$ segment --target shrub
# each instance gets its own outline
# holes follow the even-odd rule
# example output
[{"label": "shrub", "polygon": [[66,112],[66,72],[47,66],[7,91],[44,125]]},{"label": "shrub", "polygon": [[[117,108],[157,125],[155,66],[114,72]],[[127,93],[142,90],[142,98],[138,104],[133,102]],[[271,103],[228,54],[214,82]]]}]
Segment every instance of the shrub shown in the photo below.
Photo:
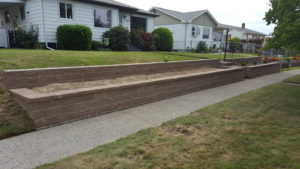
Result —
[{"label": "shrub", "polygon": [[135,46],[139,48],[143,48],[142,47],[143,40],[140,34],[140,31],[138,30],[132,30],[130,35],[131,43]]},{"label": "shrub", "polygon": [[16,36],[17,44],[19,45],[18,47],[30,49],[37,48],[38,46],[38,40],[39,30],[37,26],[30,25],[32,26],[28,29],[25,29],[24,26],[18,26],[16,29]]},{"label": "shrub", "polygon": [[103,46],[101,42],[97,41],[95,41],[93,40],[91,44],[91,50],[96,50],[94,51],[100,50]]},{"label": "shrub", "polygon": [[166,28],[158,28],[152,32],[152,34],[156,48],[160,51],[171,51],[173,48],[173,36],[170,30]]},{"label": "shrub", "polygon": [[109,39],[109,48],[115,51],[127,51],[130,41],[130,36],[129,32],[125,27],[121,26],[117,26],[112,28],[108,31],[103,34],[103,37]]},{"label": "shrub", "polygon": [[237,52],[242,50],[242,46],[241,41],[239,38],[234,38],[229,40],[230,44],[229,49],[230,52]]},{"label": "shrub", "polygon": [[208,52],[208,48],[206,43],[202,41],[200,41],[197,46],[196,52],[199,53],[207,53]]},{"label": "shrub", "polygon": [[155,49],[154,45],[154,41],[151,34],[140,30],[133,30],[131,33],[131,43],[137,47],[143,50],[144,51],[151,51]]},{"label": "shrub", "polygon": [[86,26],[82,25],[62,25],[57,28],[57,34],[56,32],[58,46],[60,49],[71,50],[88,50],[91,48],[92,40],[92,32],[90,28]]},{"label": "shrub", "polygon": [[143,40],[142,46],[142,50],[145,51],[151,51],[156,50],[156,48],[154,44],[154,40],[151,34],[152,33],[142,32],[141,36]]}]

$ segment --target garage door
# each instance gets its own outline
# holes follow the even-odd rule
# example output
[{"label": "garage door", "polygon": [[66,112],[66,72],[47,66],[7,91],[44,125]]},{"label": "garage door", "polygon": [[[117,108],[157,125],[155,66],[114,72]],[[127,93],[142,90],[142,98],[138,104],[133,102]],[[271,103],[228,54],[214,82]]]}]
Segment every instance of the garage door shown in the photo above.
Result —
[{"label": "garage door", "polygon": [[6,29],[0,28],[0,48],[8,48],[8,34]]}]

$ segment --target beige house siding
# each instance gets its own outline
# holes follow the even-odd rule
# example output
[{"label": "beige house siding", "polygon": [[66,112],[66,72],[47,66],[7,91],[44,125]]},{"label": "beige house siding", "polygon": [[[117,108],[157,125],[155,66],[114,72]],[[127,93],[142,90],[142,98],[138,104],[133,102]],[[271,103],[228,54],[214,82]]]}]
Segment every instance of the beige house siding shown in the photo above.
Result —
[{"label": "beige house siding", "polygon": [[217,23],[215,23],[215,21],[206,13],[202,15],[192,21],[193,24],[195,24],[203,26],[213,27],[217,27]]},{"label": "beige house siding", "polygon": [[151,12],[153,12],[161,16],[158,17],[156,18],[155,19],[154,25],[156,26],[165,25],[180,24],[181,22],[182,21],[166,14],[156,10],[152,10]]}]

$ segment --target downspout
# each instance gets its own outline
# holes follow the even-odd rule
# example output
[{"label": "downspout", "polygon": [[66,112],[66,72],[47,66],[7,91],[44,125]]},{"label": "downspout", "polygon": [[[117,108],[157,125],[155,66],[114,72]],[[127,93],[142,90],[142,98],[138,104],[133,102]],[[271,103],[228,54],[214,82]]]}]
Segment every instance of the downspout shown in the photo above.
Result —
[{"label": "downspout", "polygon": [[188,26],[188,22],[184,23],[186,24],[185,31],[185,48],[187,51],[187,34],[188,28],[187,30]]},{"label": "downspout", "polygon": [[41,0],[42,10],[42,15],[43,29],[43,34],[45,42],[45,46],[46,44],[45,48],[49,50],[54,50],[54,49],[49,47],[48,44],[47,36],[45,26],[45,21],[44,6],[44,0]]}]

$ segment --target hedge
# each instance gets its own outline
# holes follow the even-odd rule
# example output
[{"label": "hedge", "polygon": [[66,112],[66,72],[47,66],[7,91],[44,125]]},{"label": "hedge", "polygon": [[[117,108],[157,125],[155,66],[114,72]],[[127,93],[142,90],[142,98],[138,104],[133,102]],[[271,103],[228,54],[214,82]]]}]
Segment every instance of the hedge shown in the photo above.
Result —
[{"label": "hedge", "polygon": [[90,28],[86,26],[82,25],[62,25],[57,28],[57,34],[56,32],[58,46],[60,49],[69,50],[88,50],[91,48],[92,40],[92,32]]},{"label": "hedge", "polygon": [[173,36],[170,30],[166,28],[158,28],[152,32],[152,35],[154,39],[157,50],[162,51],[171,51],[173,48]]}]

